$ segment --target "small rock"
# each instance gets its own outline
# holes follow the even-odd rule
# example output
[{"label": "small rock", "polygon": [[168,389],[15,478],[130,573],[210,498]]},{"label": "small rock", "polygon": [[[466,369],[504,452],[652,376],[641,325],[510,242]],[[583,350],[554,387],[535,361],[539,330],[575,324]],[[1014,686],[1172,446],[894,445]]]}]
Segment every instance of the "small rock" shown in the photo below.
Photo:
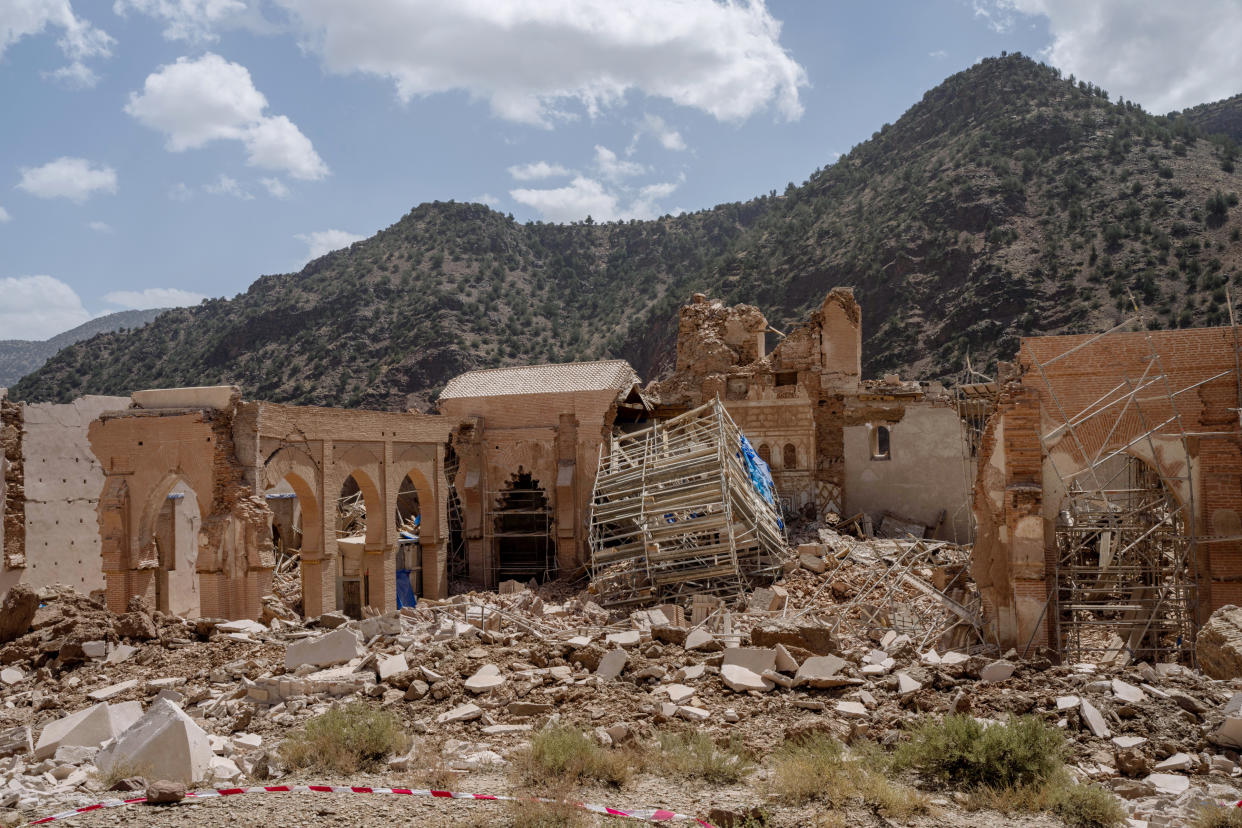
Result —
[{"label": "small rock", "polygon": [[172,804],[182,801],[186,795],[186,787],[183,783],[166,780],[160,780],[148,785],[145,795],[147,803],[153,805]]}]

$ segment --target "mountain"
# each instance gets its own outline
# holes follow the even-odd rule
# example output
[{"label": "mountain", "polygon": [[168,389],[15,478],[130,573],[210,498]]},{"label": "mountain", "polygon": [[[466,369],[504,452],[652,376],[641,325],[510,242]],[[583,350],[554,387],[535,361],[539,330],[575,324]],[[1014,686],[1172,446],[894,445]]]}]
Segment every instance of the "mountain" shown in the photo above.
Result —
[{"label": "mountain", "polygon": [[1096,331],[1113,326],[1137,303],[1152,328],[1225,323],[1225,286],[1242,272],[1238,181],[1225,140],[1210,140],[1185,116],[1152,116],[1131,102],[1109,100],[1106,91],[1016,54],[988,59],[943,81],[898,119],[804,182],[740,203],[647,221],[520,224],[479,204],[423,203],[376,236],[313,261],[299,273],[260,277],[244,294],[166,313],[141,330],[104,335],[64,350],[11,391],[16,398],[65,400],[84,392],[126,393],[134,388],[233,381],[254,398],[303,403],[396,408],[427,404],[451,376],[475,367],[621,356],[650,379],[669,366],[679,306],[695,292],[759,305],[777,329],[799,322],[835,284],[854,287],[864,312],[864,371],[868,376],[893,371],[924,378],[954,378],[969,361],[980,370],[1013,356],[1020,335]]},{"label": "mountain", "polygon": [[37,369],[62,348],[90,338],[100,333],[110,333],[123,329],[138,328],[152,320],[167,309],[143,309],[118,312],[95,318],[77,327],[44,341],[22,340],[0,340],[0,388],[10,385]]},{"label": "mountain", "polygon": [[1242,93],[1224,100],[1203,104],[1184,110],[1180,115],[1206,135],[1225,135],[1236,144],[1242,144]]}]

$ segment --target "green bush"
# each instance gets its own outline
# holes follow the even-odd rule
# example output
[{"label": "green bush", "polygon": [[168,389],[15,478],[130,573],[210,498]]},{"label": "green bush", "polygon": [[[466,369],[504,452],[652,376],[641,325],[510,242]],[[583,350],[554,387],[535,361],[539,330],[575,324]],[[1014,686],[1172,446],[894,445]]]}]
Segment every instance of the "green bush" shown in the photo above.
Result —
[{"label": "green bush", "polygon": [[1126,824],[1126,812],[1113,794],[1095,785],[1087,784],[1073,784],[1060,788],[1054,799],[1053,812],[1062,819],[1069,828],[1112,828]]},{"label": "green bush", "polygon": [[731,741],[726,747],[720,748],[708,734],[701,731],[661,732],[659,738],[661,750],[657,762],[661,769],[670,775],[691,778],[701,778],[714,784],[731,784],[737,782],[754,769],[749,752],[737,740]]},{"label": "green bush", "polygon": [[356,703],[333,709],[307,722],[303,730],[288,737],[281,746],[281,756],[292,768],[310,768],[347,774],[377,766],[391,755],[404,753],[410,746],[410,739],[395,714]]},{"label": "green bush", "polygon": [[630,779],[632,765],[638,764],[637,757],[628,752],[603,748],[581,729],[569,724],[552,724],[535,733],[524,761],[517,765],[529,781],[544,784],[551,782],[571,783],[583,779],[600,781],[619,787]]},{"label": "green bush", "polygon": [[1062,767],[1065,747],[1062,735],[1034,717],[1011,717],[1006,723],[986,725],[967,715],[951,715],[940,721],[925,719],[915,726],[910,741],[898,748],[896,766],[913,768],[923,775],[944,783],[974,787],[1010,788],[1042,783]]},{"label": "green bush", "polygon": [[1199,808],[1190,824],[1191,828],[1242,828],[1242,808],[1212,805]]}]

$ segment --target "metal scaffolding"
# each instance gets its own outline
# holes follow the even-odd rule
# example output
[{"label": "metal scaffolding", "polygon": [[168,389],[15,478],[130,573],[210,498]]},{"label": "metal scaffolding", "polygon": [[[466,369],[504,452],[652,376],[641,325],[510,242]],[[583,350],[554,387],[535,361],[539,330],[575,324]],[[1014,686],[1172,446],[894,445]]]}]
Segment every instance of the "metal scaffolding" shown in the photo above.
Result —
[{"label": "metal scaffolding", "polygon": [[[1053,637],[1069,660],[1193,660],[1197,593],[1196,538],[1188,436],[1177,406],[1178,396],[1224,375],[1218,375],[1175,390],[1149,333],[1146,337],[1147,351],[1138,377],[1119,367],[1114,385],[1079,411],[1067,410],[1068,383],[1059,393],[1046,371],[1052,364],[1086,348],[1101,349],[1098,364],[1108,364],[1109,335],[1142,318],[1137,316],[1042,363],[1029,356],[1051,402],[1044,414],[1056,424],[1040,434],[1042,453],[1060,481],[1064,498],[1058,510],[1053,578],[1046,611]],[[1181,463],[1153,464],[1146,460],[1168,454],[1171,444],[1180,446]]]},{"label": "metal scaffolding", "polygon": [[766,464],[755,454],[718,399],[669,420],[632,433],[616,435],[601,453],[589,515],[592,585],[604,606],[629,606],[677,600],[695,594],[738,596],[757,580],[775,575],[789,556],[783,525],[771,490]]}]

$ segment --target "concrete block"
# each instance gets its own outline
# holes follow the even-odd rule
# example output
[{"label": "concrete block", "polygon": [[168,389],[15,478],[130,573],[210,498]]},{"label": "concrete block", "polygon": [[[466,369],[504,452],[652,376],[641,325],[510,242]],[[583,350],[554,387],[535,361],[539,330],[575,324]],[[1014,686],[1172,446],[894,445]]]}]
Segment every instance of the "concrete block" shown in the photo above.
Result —
[{"label": "concrete block", "polygon": [[240,396],[240,389],[236,386],[203,386],[160,389],[135,390],[130,397],[138,407],[146,409],[179,408],[205,408],[225,410],[229,408],[235,396]]},{"label": "concrete block", "polygon": [[96,764],[105,774],[117,766],[152,769],[163,778],[188,784],[205,779],[210,771],[213,755],[207,735],[196,722],[175,705],[165,700],[156,700],[144,715],[97,755]]},{"label": "concrete block", "polygon": [[825,574],[827,567],[826,561],[819,554],[799,553],[799,559],[800,565],[805,569],[815,574]]},{"label": "concrete block", "polygon": [[1121,701],[1132,704],[1138,704],[1146,701],[1147,697],[1145,693],[1139,688],[1133,685],[1118,679],[1113,679],[1111,683],[1111,688],[1114,696]]},{"label": "concrete block", "polygon": [[474,674],[465,681],[465,688],[471,692],[478,694],[489,692],[503,686],[506,682],[506,678],[501,675],[499,667],[493,664],[484,664]]},{"label": "concrete block", "polygon": [[324,667],[344,663],[362,655],[362,649],[356,633],[347,627],[342,627],[320,637],[292,642],[287,646],[285,660],[286,670],[293,670],[304,664]]},{"label": "concrete block", "polygon": [[1162,773],[1182,771],[1189,771],[1192,767],[1194,763],[1189,755],[1182,752],[1178,752],[1156,763],[1152,768],[1154,772]]},{"label": "concrete block", "polygon": [[868,718],[869,714],[865,705],[861,702],[847,701],[838,701],[835,706],[835,710],[842,715],[849,718]]},{"label": "concrete block", "polygon": [[10,667],[0,670],[0,682],[6,686],[11,686],[19,683],[26,678],[23,671],[18,668]]},{"label": "concrete block", "polygon": [[1067,696],[1058,696],[1056,699],[1056,707],[1057,711],[1064,711],[1074,709],[1080,705],[1081,701],[1080,697],[1073,695]]},{"label": "concrete block", "polygon": [[922,688],[922,684],[904,672],[899,672],[896,676],[898,683],[898,691],[900,695],[906,695],[916,692]]},{"label": "concrete block", "polygon": [[256,636],[262,635],[269,632],[268,628],[259,622],[249,619],[241,619],[224,622],[216,625],[216,630],[224,634],[233,633],[238,633]]},{"label": "concrete block", "polygon": [[1170,795],[1178,795],[1186,792],[1190,786],[1190,781],[1188,777],[1178,774],[1152,773],[1143,780],[1153,787],[1157,792]]},{"label": "concrete block", "polygon": [[53,756],[59,748],[67,746],[98,747],[108,740],[115,738],[129,728],[142,714],[141,704],[137,702],[126,702],[111,706],[104,701],[93,706],[48,724],[43,729],[34,750],[36,761]]},{"label": "concrete block", "polygon": [[100,659],[105,657],[107,653],[107,642],[102,640],[83,641],[82,645],[83,653],[89,658],[96,659]]},{"label": "concrete block", "polygon": [[1224,719],[1212,736],[1212,740],[1220,746],[1235,749],[1242,749],[1242,718],[1230,716]]},{"label": "concrete block", "polygon": [[116,664],[121,663],[129,659],[138,650],[134,646],[126,644],[118,644],[106,657],[105,662],[109,664]]},{"label": "concrete block", "polygon": [[667,694],[671,702],[679,705],[694,696],[695,690],[692,688],[683,684],[673,683],[663,688]]},{"label": "concrete block", "polygon": [[710,718],[711,714],[708,710],[690,706],[681,706],[677,708],[677,714],[682,718],[692,722],[703,722]]},{"label": "concrete block", "polygon": [[1133,748],[1147,742],[1147,738],[1138,736],[1120,736],[1111,738],[1112,743],[1119,749],[1123,750]]},{"label": "concrete block", "polygon": [[628,656],[623,649],[615,649],[608,652],[601,658],[595,674],[604,680],[610,681],[618,677],[628,661]]}]

